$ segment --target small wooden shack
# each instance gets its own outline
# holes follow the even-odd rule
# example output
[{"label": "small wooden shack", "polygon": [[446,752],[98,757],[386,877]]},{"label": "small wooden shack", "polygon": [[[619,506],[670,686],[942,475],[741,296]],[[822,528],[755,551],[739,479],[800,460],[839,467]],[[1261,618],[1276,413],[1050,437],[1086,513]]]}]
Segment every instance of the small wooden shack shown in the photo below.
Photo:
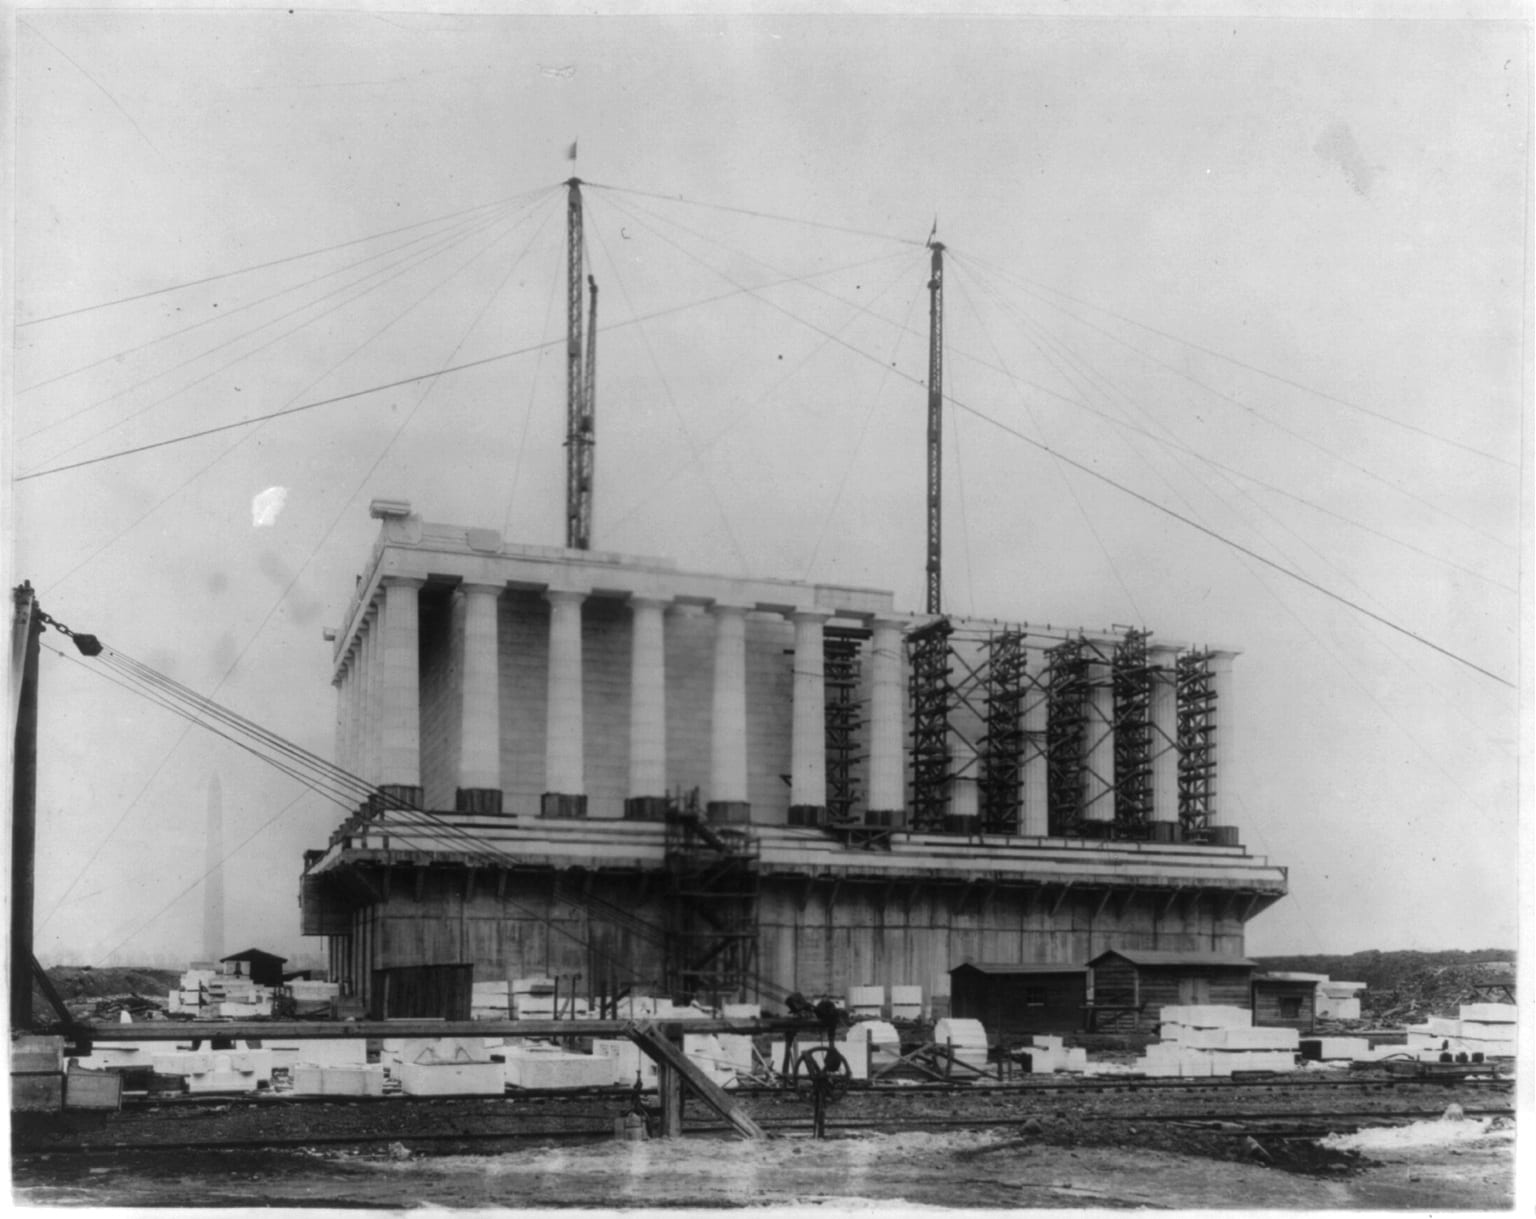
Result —
[{"label": "small wooden shack", "polygon": [[1251,982],[1253,1021],[1255,1025],[1294,1028],[1303,1033],[1313,1032],[1316,1022],[1316,998],[1319,985],[1327,981],[1326,975],[1309,973],[1271,972],[1254,975]]},{"label": "small wooden shack", "polygon": [[283,980],[283,966],[287,959],[258,949],[252,948],[221,959],[220,964],[224,966],[223,972],[227,975],[245,977],[257,985],[273,987],[280,986]]},{"label": "small wooden shack", "polygon": [[1152,1027],[1160,1022],[1162,1006],[1208,1004],[1252,1009],[1251,981],[1257,962],[1243,957],[1212,952],[1123,949],[1112,949],[1099,954],[1088,963],[1092,988],[1088,1024],[1091,1029]]},{"label": "small wooden shack", "polygon": [[472,1018],[473,965],[469,963],[393,967],[374,971],[369,1016],[376,1020],[411,1018],[425,1018],[464,1021]]},{"label": "small wooden shack", "polygon": [[1081,1029],[1087,988],[1087,966],[1071,966],[1054,963],[991,963],[967,961],[951,970],[951,1012],[956,1017],[980,1020],[991,1038],[1007,1040],[1035,1033],[1070,1033]]}]

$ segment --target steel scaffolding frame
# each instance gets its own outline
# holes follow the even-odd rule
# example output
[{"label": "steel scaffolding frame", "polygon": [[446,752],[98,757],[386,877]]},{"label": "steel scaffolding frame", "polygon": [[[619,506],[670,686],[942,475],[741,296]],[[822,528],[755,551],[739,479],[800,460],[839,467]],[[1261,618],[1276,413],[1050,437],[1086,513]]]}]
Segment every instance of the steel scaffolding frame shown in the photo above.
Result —
[{"label": "steel scaffolding frame", "polygon": [[830,822],[853,824],[859,798],[857,764],[861,759],[856,750],[863,722],[859,697],[863,641],[868,635],[868,631],[828,627],[824,633],[825,733],[826,801]]},{"label": "steel scaffolding frame", "polygon": [[1012,630],[993,635],[987,640],[986,689],[986,733],[982,739],[981,819],[984,833],[1018,834],[1022,804],[1021,771],[1024,747],[1023,711],[1026,683],[1026,657],[1023,632]]},{"label": "steel scaffolding frame", "polygon": [[709,825],[700,813],[697,788],[684,800],[669,798],[666,820],[665,861],[668,880],[664,942],[664,983],[673,994],[706,995],[715,1001],[758,991],[759,840],[748,826]]},{"label": "steel scaffolding frame", "polygon": [[949,717],[957,698],[951,679],[949,638],[954,628],[947,618],[941,617],[906,634],[910,674],[912,798],[912,828],[921,832],[942,831],[946,825],[952,764],[949,736]]},{"label": "steel scaffolding frame", "polygon": [[1143,838],[1148,835],[1153,812],[1151,711],[1153,674],[1149,663],[1147,647],[1148,632],[1130,629],[1115,649],[1112,664],[1115,705],[1115,832],[1118,837]]},{"label": "steel scaffolding frame", "polygon": [[1203,841],[1208,838],[1215,764],[1213,737],[1215,729],[1216,697],[1213,685],[1209,652],[1190,651],[1177,657],[1176,666],[1178,774],[1178,814],[1184,841]]},{"label": "steel scaffolding frame", "polygon": [[1085,788],[1083,754],[1087,728],[1086,704],[1089,695],[1088,664],[1085,638],[1069,638],[1047,651],[1047,686],[1048,708],[1047,735],[1048,832],[1053,835],[1072,834],[1080,829]]}]

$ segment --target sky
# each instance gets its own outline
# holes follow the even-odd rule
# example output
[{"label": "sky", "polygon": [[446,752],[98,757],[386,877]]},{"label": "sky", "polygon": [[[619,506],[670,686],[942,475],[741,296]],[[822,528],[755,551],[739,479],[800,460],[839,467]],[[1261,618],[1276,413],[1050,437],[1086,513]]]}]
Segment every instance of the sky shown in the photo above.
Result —
[{"label": "sky", "polygon": [[[945,608],[1006,621],[1151,628],[1159,640],[1238,648],[1236,740],[1222,794],[1249,850],[1287,868],[1291,895],[1248,925],[1251,954],[1514,946],[1519,915],[1520,703],[1530,684],[1520,605],[1529,604],[1530,30],[1514,4],[1451,19],[1311,15],[1145,16],[1135,10],[946,16],[920,11],[517,16],[486,8],[12,9],[6,406],[8,584],[30,579],[45,611],[310,750],[331,755],[335,708],[324,628],[339,623],[375,532],[370,499],[405,497],[425,519],[498,528],[517,542],[562,541],[565,178],[583,179],[588,260],[600,284],[595,548],[675,557],[684,567],[886,587],[907,610],[922,607],[929,234],[946,244]],[[222,787],[228,950],[319,951],[297,933],[301,851],[324,845],[343,810],[110,680],[50,631],[42,658],[37,945],[43,960],[183,962],[198,954],[208,786]]]}]

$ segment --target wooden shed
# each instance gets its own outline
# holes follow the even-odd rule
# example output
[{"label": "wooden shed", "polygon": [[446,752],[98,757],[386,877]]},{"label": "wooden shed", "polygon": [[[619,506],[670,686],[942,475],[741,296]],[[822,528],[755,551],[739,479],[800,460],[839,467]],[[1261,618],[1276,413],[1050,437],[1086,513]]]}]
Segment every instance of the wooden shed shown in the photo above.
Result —
[{"label": "wooden shed", "polygon": [[1252,1009],[1251,981],[1257,963],[1248,958],[1215,952],[1118,949],[1103,952],[1088,963],[1092,988],[1088,1023],[1090,1028],[1137,1028],[1158,1024],[1162,1006],[1208,1004]]},{"label": "wooden shed", "polygon": [[1251,981],[1253,1021],[1255,1025],[1290,1027],[1302,1032],[1312,1033],[1316,1020],[1316,998],[1319,984],[1327,981],[1326,975],[1305,973],[1271,973],[1255,974]]},{"label": "wooden shed", "polygon": [[469,963],[393,967],[373,971],[370,1019],[430,1018],[465,1022],[472,1017],[473,965]]},{"label": "wooden shed", "polygon": [[1081,1029],[1087,990],[1087,967],[1045,963],[988,963],[967,961],[950,970],[952,1015],[981,1021],[990,1038],[1004,1040],[1035,1033],[1069,1033]]},{"label": "wooden shed", "polygon": [[224,973],[228,975],[246,977],[257,985],[273,987],[280,986],[283,980],[283,966],[287,959],[258,949],[252,948],[221,959],[220,964],[225,966]]}]

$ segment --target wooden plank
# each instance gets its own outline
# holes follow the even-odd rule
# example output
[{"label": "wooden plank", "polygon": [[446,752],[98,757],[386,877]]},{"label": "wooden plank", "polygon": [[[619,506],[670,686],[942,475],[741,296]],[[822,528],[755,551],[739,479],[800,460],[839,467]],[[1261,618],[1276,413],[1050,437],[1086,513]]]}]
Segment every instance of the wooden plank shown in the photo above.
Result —
[{"label": "wooden plank", "polygon": [[[384,1021],[211,1020],[89,1024],[80,1026],[81,1036],[94,1043],[143,1042],[186,1042],[218,1036],[241,1040],[262,1039],[350,1039],[390,1037],[449,1037],[502,1036],[540,1038],[586,1037],[609,1038],[625,1036],[630,1020],[514,1020],[452,1021],[424,1019],[403,1019]],[[783,1020],[700,1019],[681,1022],[687,1032],[778,1033],[790,1028],[804,1029],[803,1022]]]},{"label": "wooden plank", "polygon": [[[624,1032],[640,1049],[660,1065],[671,1070],[678,1081],[687,1085],[699,1098],[746,1138],[763,1139],[768,1137],[761,1127],[722,1089],[710,1079],[670,1040],[651,1022],[628,1024]],[[681,1134],[681,1096],[677,1103],[676,1133]]]}]

